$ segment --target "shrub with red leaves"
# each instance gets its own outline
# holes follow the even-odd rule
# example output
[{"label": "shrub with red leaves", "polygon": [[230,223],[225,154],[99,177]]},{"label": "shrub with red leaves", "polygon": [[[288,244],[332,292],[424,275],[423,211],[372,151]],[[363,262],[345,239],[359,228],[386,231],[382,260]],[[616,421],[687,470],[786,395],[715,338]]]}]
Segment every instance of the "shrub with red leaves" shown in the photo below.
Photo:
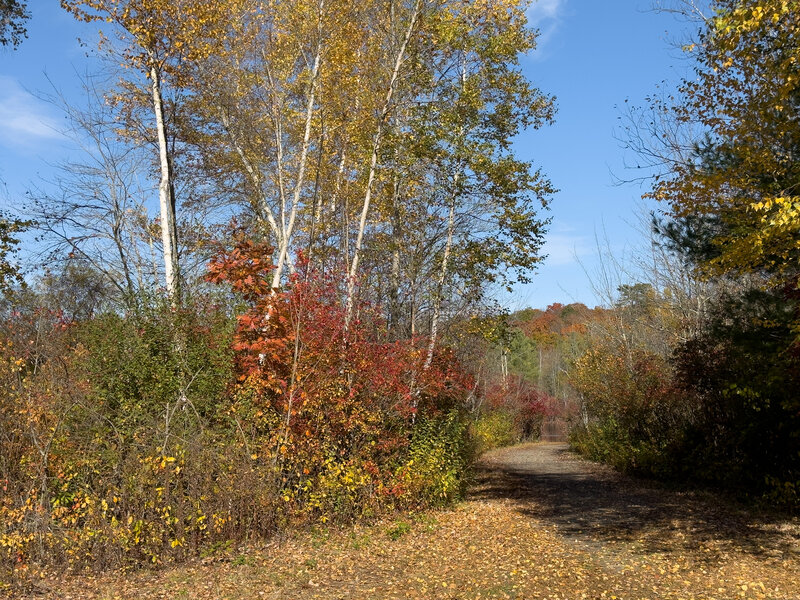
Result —
[{"label": "shrub with red leaves", "polygon": [[354,317],[346,327],[341,278],[315,272],[301,257],[297,273],[292,276],[285,290],[271,290],[268,284],[273,266],[266,258],[273,254],[268,246],[243,239],[233,249],[217,256],[210,265],[210,281],[229,284],[250,306],[238,319],[235,346],[239,382],[231,409],[241,421],[243,430],[253,441],[253,455],[279,466],[286,500],[318,508],[315,493],[333,477],[344,477],[353,488],[353,496],[346,498],[346,504],[369,504],[365,496],[389,495],[399,488],[393,480],[413,439],[413,426],[419,419],[435,417],[462,405],[473,384],[448,350],[438,350],[429,368],[424,369],[424,340],[387,341],[385,324],[378,310],[363,302],[355,306]]}]

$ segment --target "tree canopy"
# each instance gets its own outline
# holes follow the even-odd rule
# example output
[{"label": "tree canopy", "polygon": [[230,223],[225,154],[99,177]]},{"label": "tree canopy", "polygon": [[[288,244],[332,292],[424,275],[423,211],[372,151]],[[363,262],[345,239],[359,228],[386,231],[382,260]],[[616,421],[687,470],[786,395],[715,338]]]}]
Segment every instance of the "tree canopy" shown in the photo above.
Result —
[{"label": "tree canopy", "polygon": [[714,3],[715,12],[702,31],[697,43],[686,47],[696,60],[696,79],[683,83],[679,102],[670,108],[678,124],[696,126],[705,136],[695,142],[692,160],[676,161],[665,177],[656,183],[651,196],[668,202],[674,218],[694,220],[711,237],[715,252],[706,252],[705,268],[712,273],[763,273],[777,280],[796,280],[800,258],[800,3],[791,1],[767,2],[760,0],[721,0]]}]

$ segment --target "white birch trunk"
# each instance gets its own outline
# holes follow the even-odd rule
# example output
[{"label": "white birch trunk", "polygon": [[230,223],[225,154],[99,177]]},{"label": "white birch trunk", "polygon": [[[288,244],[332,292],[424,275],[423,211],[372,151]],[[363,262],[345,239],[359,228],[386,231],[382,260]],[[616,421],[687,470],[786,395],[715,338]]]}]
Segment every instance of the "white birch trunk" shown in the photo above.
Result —
[{"label": "white birch trunk", "polygon": [[262,178],[260,173],[246,154],[238,138],[232,128],[230,120],[224,108],[220,108],[221,121],[229,138],[234,150],[239,157],[250,179],[258,198],[259,204],[266,217],[269,228],[276,240],[280,240],[281,233],[273,212],[267,201],[262,188]]},{"label": "white birch trunk", "polygon": [[280,283],[283,267],[286,263],[292,273],[294,269],[293,264],[289,259],[288,252],[300,201],[308,158],[316,97],[316,89],[321,59],[322,45],[322,13],[324,5],[324,0],[320,0],[318,7],[319,12],[318,31],[318,41],[310,79],[305,116],[305,127],[298,167],[298,171],[289,212],[288,222],[285,221],[285,211],[282,207],[281,215],[283,222],[283,237],[271,285],[272,290],[276,290],[280,287]]},{"label": "white birch trunk", "polygon": [[172,305],[176,307],[179,302],[179,274],[175,204],[171,167],[164,120],[163,100],[162,96],[160,74],[156,66],[152,65],[150,71],[153,108],[156,124],[158,142],[160,169],[159,197],[166,291]]},{"label": "white birch trunk", "polygon": [[[430,335],[426,358],[422,371],[427,371],[431,365],[437,340],[443,290],[448,270],[455,224],[455,209],[459,194],[459,188],[462,174],[460,161],[453,177],[451,196],[447,224],[447,234],[440,272],[435,293]],[[462,93],[465,86],[466,78],[466,54],[462,54],[461,77]],[[463,128],[461,128],[458,135],[459,147],[463,141]]]},{"label": "white birch trunk", "polygon": [[443,254],[441,266],[434,298],[433,315],[432,313],[430,336],[427,350],[426,359],[423,366],[423,371],[427,371],[431,365],[438,334],[438,327],[440,316],[443,291],[448,271],[454,231],[455,217],[455,208],[458,195],[459,174],[455,175],[453,183],[454,187],[451,198],[447,224],[447,233],[446,242]]}]

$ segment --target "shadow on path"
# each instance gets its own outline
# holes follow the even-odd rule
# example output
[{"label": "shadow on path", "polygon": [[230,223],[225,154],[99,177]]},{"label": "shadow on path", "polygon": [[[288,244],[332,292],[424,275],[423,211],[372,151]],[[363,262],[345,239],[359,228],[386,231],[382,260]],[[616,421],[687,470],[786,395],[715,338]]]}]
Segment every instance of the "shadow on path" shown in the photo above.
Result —
[{"label": "shadow on path", "polygon": [[623,543],[645,553],[695,552],[699,559],[712,561],[728,549],[777,559],[788,558],[797,559],[800,548],[800,529],[796,519],[754,515],[734,508],[705,494],[667,490],[650,483],[624,476],[604,466],[584,461],[569,452],[566,444],[537,443],[499,450],[486,455],[479,466],[476,485],[471,495],[473,499],[511,499],[518,502],[518,510],[525,515],[553,525],[562,536],[590,544]]}]

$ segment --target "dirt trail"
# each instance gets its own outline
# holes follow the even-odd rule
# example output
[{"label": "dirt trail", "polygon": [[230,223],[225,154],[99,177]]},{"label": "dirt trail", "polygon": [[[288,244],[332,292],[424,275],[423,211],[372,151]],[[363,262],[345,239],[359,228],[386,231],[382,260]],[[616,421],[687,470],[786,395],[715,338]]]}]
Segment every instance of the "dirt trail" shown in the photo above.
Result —
[{"label": "dirt trail", "polygon": [[479,469],[479,485],[473,493],[473,498],[497,499],[512,498],[518,502],[518,510],[527,516],[556,526],[560,535],[573,542],[583,542],[594,548],[614,549],[641,554],[682,551],[718,554],[726,549],[765,558],[772,557],[797,561],[800,556],[800,527],[796,520],[755,516],[745,510],[737,510],[708,493],[674,491],[622,475],[608,467],[583,460],[569,451],[566,444],[530,444],[489,453]]},{"label": "dirt trail", "polygon": [[712,495],[670,491],[620,475],[607,468],[583,461],[568,452],[564,444],[531,444],[488,453],[479,466],[476,484],[467,501],[450,510],[423,513],[411,518],[334,530],[320,530],[260,548],[241,549],[238,554],[154,573],[50,582],[48,595],[54,598],[187,598],[362,599],[415,598],[482,599],[486,598],[651,600],[666,598],[729,600],[736,598],[800,599],[800,527],[797,520],[757,517],[723,504]]}]

